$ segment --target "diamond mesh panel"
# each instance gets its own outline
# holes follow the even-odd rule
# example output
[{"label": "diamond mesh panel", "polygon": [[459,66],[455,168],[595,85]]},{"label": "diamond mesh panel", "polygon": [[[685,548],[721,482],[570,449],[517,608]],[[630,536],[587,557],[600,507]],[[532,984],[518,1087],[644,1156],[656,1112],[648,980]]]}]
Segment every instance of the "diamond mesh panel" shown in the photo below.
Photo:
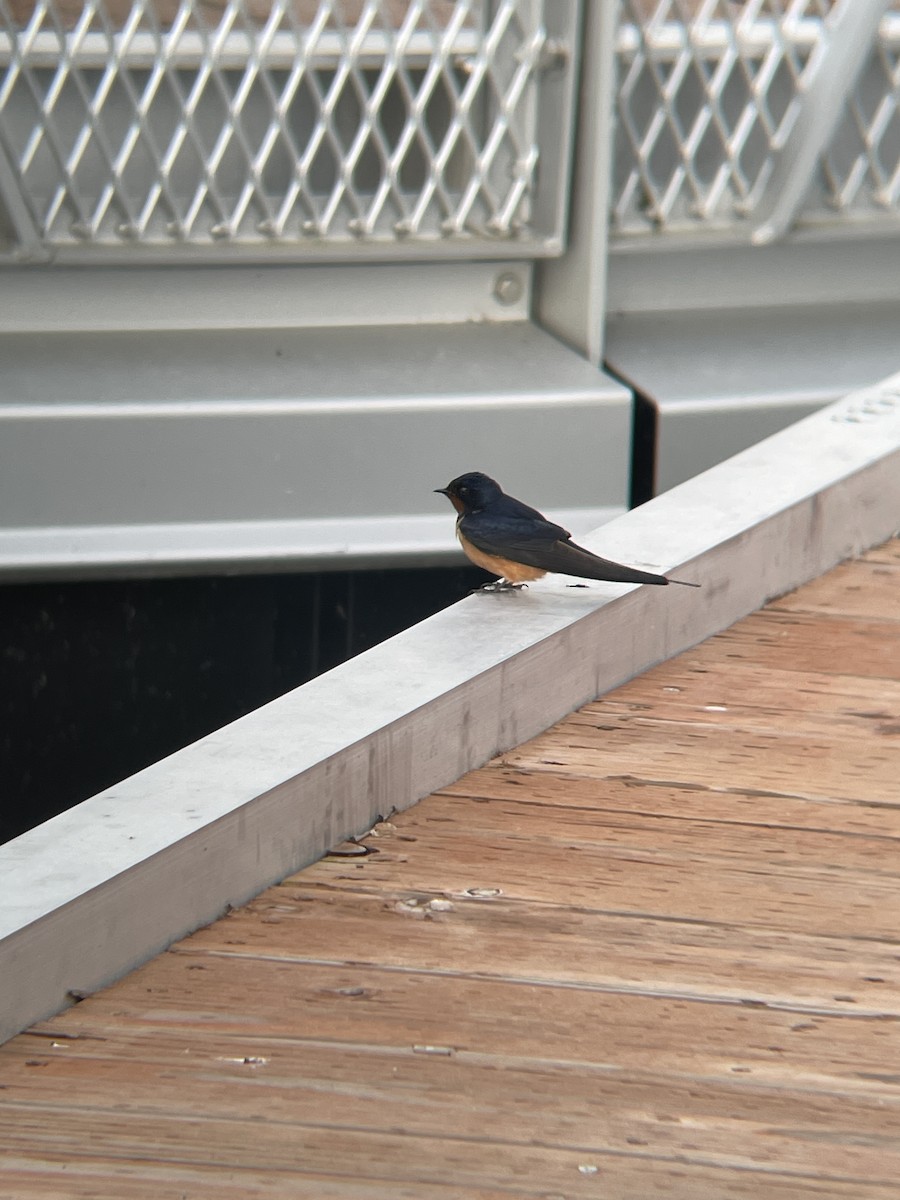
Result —
[{"label": "diamond mesh panel", "polygon": [[[549,53],[538,0],[442,0],[310,3],[306,0],[256,0],[196,3],[144,0],[92,3],[0,0],[0,59],[7,66],[0,87],[0,138],[14,183],[44,244],[200,246],[280,244],[322,250],[348,243],[376,248],[419,242],[437,251],[451,243],[510,239],[533,247],[558,234],[562,213],[535,215],[538,80]],[[558,134],[562,139],[568,115],[559,111]]]},{"label": "diamond mesh panel", "polygon": [[882,22],[879,39],[867,66],[857,82],[846,109],[842,123],[822,159],[823,188],[830,204],[837,209],[900,213],[900,53],[900,13],[890,13]]},{"label": "diamond mesh panel", "polygon": [[[612,214],[613,228],[621,233],[734,225],[753,216],[771,170],[773,150],[785,138],[798,112],[798,97],[820,55],[828,53],[830,0],[626,0],[622,0],[617,46],[618,79],[617,118]],[[890,211],[893,220],[900,205],[900,63],[900,15],[890,11],[882,22],[879,39],[848,103],[843,121],[830,146],[823,146],[819,171],[808,198],[805,219],[836,219],[839,214],[870,217]]]}]

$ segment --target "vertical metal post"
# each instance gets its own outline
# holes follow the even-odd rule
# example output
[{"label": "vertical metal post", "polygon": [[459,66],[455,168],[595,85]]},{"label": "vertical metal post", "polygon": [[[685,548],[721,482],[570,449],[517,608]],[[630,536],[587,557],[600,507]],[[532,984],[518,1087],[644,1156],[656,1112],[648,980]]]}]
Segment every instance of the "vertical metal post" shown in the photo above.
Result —
[{"label": "vertical metal post", "polygon": [[51,257],[41,239],[40,232],[22,195],[18,180],[4,148],[0,144],[0,207],[5,211],[16,243],[14,254],[19,261],[46,261]]},{"label": "vertical metal post", "polygon": [[619,8],[617,0],[589,0],[584,6],[581,43],[582,53],[573,174],[566,253],[560,258],[538,264],[533,312],[537,320],[599,367],[602,358],[605,308],[608,220],[607,216],[612,154],[612,119],[615,84],[615,32]]}]

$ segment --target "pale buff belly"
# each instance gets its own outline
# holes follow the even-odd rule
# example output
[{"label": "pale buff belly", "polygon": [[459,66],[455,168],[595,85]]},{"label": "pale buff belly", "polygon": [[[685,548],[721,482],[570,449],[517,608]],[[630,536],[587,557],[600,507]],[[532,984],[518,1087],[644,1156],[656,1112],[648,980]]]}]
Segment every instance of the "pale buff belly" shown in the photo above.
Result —
[{"label": "pale buff belly", "polygon": [[475,547],[457,530],[457,537],[466,555],[472,562],[490,572],[515,583],[532,581],[543,577],[547,572],[543,569],[521,564],[505,558],[484,553]]}]

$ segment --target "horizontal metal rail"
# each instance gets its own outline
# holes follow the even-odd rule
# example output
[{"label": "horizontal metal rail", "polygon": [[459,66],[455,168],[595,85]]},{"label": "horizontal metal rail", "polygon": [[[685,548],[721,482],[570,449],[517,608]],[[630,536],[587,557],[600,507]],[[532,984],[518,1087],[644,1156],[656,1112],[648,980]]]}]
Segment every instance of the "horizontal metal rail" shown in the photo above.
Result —
[{"label": "horizontal metal rail", "polygon": [[[24,46],[9,31],[0,31],[0,65],[9,65],[15,58],[31,68],[55,68],[65,45],[70,63],[84,68],[101,68],[113,61],[136,69],[154,67],[162,49],[169,64],[187,68],[200,66],[208,54],[208,36],[191,29],[158,34],[140,30],[131,34],[90,31],[79,36],[43,30],[31,36]],[[614,52],[625,61],[640,52],[652,55],[657,61],[670,61],[686,50],[704,59],[716,59],[728,48],[737,47],[744,55],[762,57],[780,43],[799,50],[813,50],[826,34],[820,17],[792,21],[758,20],[736,26],[722,19],[688,27],[680,22],[668,21],[641,29],[632,22],[619,24]],[[244,69],[254,48],[248,34],[233,32],[217,42],[216,63],[223,69]],[[272,69],[288,69],[297,63],[297,36],[282,30],[266,40],[266,65]],[[356,59],[363,65],[379,66],[392,50],[396,38],[386,31],[372,30],[357,44]],[[346,35],[325,31],[317,37],[311,53],[317,66],[337,68],[346,49]],[[477,53],[483,36],[476,28],[466,27],[453,31],[449,51],[460,56],[459,68],[465,69],[467,56]],[[426,63],[433,53],[434,36],[419,32],[404,41],[404,60],[417,66]],[[900,12],[884,15],[879,28],[879,40],[886,48],[900,48]]]},{"label": "horizontal metal rail", "polygon": [[[17,60],[24,66],[35,68],[53,68],[59,65],[62,50],[71,66],[100,69],[115,64],[136,69],[153,69],[162,55],[170,65],[180,68],[197,68],[208,60],[210,36],[197,31],[186,29],[158,34],[140,30],[132,33],[92,31],[79,35],[43,30],[31,36],[23,44],[17,36],[5,31],[0,32],[0,66]],[[257,52],[254,39],[244,32],[231,32],[216,44],[216,64],[221,69],[244,70]],[[378,66],[396,51],[396,36],[386,31],[371,30],[355,45],[355,61],[362,66]],[[281,30],[265,40],[265,62],[268,69],[290,69],[296,65],[298,57],[298,37],[293,33]],[[310,58],[320,68],[337,68],[346,54],[347,36],[336,31],[323,31],[310,47]],[[460,56],[459,67],[465,69],[467,56],[477,53],[484,37],[479,31],[469,26],[451,32],[445,50]],[[435,38],[431,33],[418,32],[403,41],[403,60],[410,65],[423,66],[433,57]]]},{"label": "horizontal metal rail", "polygon": [[[726,50],[736,46],[742,54],[762,57],[774,47],[783,45],[800,50],[813,50],[826,35],[825,22],[819,16],[779,21],[770,18],[734,23],[723,20],[687,24],[675,21],[653,22],[642,28],[632,22],[623,22],[619,27],[616,40],[616,54],[626,59],[638,53],[648,53],[660,61],[668,61],[687,51],[696,57],[716,59]],[[883,15],[879,28],[879,42],[890,48],[900,47],[900,13],[893,12]]]}]

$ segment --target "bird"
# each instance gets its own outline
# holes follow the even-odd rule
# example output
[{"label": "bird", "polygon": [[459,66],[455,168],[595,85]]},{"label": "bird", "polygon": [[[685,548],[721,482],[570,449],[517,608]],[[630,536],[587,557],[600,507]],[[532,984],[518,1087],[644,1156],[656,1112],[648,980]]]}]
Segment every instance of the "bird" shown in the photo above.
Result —
[{"label": "bird", "polygon": [[483,473],[475,471],[458,476],[445,487],[434,491],[447,497],[457,511],[456,534],[464,552],[472,562],[499,577],[478,590],[503,592],[519,589],[551,572],[587,579],[636,584],[700,586],[696,583],[639,570],[595,555],[572,541],[570,532],[549,520],[537,510],[505,493],[496,481]]}]

